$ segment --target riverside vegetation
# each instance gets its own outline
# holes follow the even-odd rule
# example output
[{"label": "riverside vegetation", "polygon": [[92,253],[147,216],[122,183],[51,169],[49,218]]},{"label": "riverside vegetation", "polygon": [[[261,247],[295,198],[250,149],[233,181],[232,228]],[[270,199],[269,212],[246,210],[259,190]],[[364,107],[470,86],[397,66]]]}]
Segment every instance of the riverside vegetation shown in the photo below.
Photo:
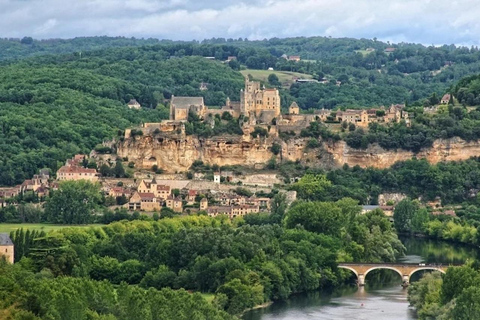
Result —
[{"label": "riverside vegetation", "polygon": [[[14,265],[0,264],[0,312],[7,319],[228,319],[244,310],[271,300],[284,299],[294,293],[320,289],[328,289],[342,282],[351,275],[336,268],[337,261],[392,261],[403,252],[404,248],[387,218],[379,210],[360,216],[360,208],[353,199],[344,199],[334,202],[297,202],[285,214],[285,205],[275,206],[266,220],[254,216],[232,220],[195,216],[164,219],[159,221],[129,221],[116,222],[104,227],[52,231],[47,234],[20,230],[11,235],[19,251],[19,262]],[[189,293],[184,290],[216,294],[213,303],[208,303],[197,293]]]}]

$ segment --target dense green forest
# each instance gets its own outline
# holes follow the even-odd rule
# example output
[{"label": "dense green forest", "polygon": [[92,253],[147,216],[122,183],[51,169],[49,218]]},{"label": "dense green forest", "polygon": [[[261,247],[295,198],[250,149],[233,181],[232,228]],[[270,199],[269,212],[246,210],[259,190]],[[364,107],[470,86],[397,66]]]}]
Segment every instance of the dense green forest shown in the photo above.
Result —
[{"label": "dense green forest", "polygon": [[[2,44],[9,49],[4,51],[4,59],[44,55],[50,53],[66,53],[63,57],[57,57],[52,60],[73,59],[80,56],[93,57],[111,56],[113,51],[124,51],[120,59],[140,59],[138,52],[148,51],[158,59],[175,58],[189,56],[213,57],[223,62],[229,56],[236,56],[238,60],[228,63],[236,71],[242,65],[252,69],[269,69],[303,72],[320,79],[324,77],[334,82],[326,84],[315,83],[294,85],[291,90],[284,92],[285,107],[292,99],[297,99],[302,109],[343,106],[371,106],[395,103],[413,102],[426,98],[433,92],[442,94],[457,81],[466,75],[480,72],[479,52],[477,48],[457,47],[453,45],[437,47],[427,47],[416,44],[403,43],[392,45],[377,40],[344,38],[336,39],[324,37],[274,39],[259,41],[249,41],[245,39],[211,39],[200,42],[181,42],[100,37],[65,40],[25,41],[13,41],[3,40]],[[283,54],[301,56],[302,60],[298,62],[288,61],[282,58]],[[394,52],[384,53],[387,47],[395,48]],[[335,80],[341,80],[342,86],[335,86]]]},{"label": "dense green forest", "polygon": [[[10,319],[58,319],[132,319],[134,313],[138,319],[172,319],[172,314],[178,314],[178,319],[189,319],[193,311],[189,309],[195,306],[195,319],[228,319],[222,310],[234,315],[266,301],[284,299],[294,293],[329,288],[348,279],[352,275],[337,269],[337,261],[392,261],[404,252],[404,247],[398,239],[388,219],[379,210],[361,216],[358,203],[350,198],[334,202],[298,202],[285,213],[285,205],[274,206],[271,216],[254,215],[247,219],[237,218],[232,222],[226,217],[213,218],[196,216],[150,221],[116,222],[100,228],[57,230],[49,234],[19,230],[10,235],[19,251],[16,255],[18,263],[14,266],[0,265],[0,313],[11,315]],[[208,304],[198,295],[187,294],[184,290],[216,294],[212,304]],[[171,298],[170,305],[160,307],[157,302]],[[73,298],[70,293],[83,286]]]},{"label": "dense green forest", "polygon": [[156,39],[140,39],[120,37],[79,37],[71,39],[51,39],[37,40],[27,36],[20,39],[6,38],[0,39],[0,60],[14,60],[32,56],[36,56],[48,54],[59,54],[77,52],[77,53],[114,47],[122,47],[158,44],[160,41]]},{"label": "dense green forest", "polygon": [[[226,93],[237,94],[243,83],[241,75],[220,64],[197,57],[188,57],[169,61],[157,59],[153,56],[139,56],[139,60],[124,60],[113,52],[109,62],[106,56],[97,59],[83,58],[67,63],[46,63],[22,62],[0,67],[0,185],[13,185],[31,177],[39,168],[48,167],[54,171],[68,158],[77,152],[89,153],[97,144],[116,135],[118,130],[145,122],[153,122],[168,118],[168,109],[163,106],[164,97],[170,97],[173,93],[179,95],[195,95],[199,93],[198,85],[202,80],[215,84],[204,94],[207,102],[220,104],[226,99]],[[136,98],[146,107],[139,111],[127,109],[126,103],[132,98]]]},{"label": "dense green forest", "polygon": [[[362,204],[376,204],[379,194],[385,192],[401,192],[415,199],[420,197],[423,201],[431,201],[438,197],[442,200],[442,204],[464,203],[476,206],[480,205],[479,199],[475,195],[480,186],[480,161],[477,157],[465,161],[440,163],[433,165],[424,159],[414,159],[397,163],[389,168],[383,169],[352,167],[346,165],[341,168],[326,171],[321,169],[308,167],[298,162],[285,163],[278,166],[279,172],[288,180],[294,177],[301,176],[306,173],[299,181],[290,186],[301,195],[305,194],[302,187],[312,185],[314,192],[310,191],[304,198],[323,201],[330,200],[334,201],[344,197],[354,198]],[[326,180],[317,180],[322,176]]]}]

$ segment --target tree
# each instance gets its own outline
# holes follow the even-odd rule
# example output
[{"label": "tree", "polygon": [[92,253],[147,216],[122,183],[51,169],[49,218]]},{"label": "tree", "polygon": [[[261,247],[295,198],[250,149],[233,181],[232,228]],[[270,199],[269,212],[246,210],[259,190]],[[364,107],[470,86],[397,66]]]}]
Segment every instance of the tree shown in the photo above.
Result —
[{"label": "tree", "polygon": [[286,211],[287,207],[286,199],[286,195],[283,193],[277,193],[273,198],[271,202],[271,208],[270,221],[274,223],[279,223],[282,221]]},{"label": "tree", "polygon": [[48,222],[64,224],[83,224],[90,223],[92,220],[94,211],[97,207],[101,200],[100,188],[99,184],[94,183],[84,180],[80,180],[78,181],[67,181],[61,182],[57,191],[55,191],[51,197],[47,199],[45,207],[45,215]]},{"label": "tree", "polygon": [[268,83],[273,86],[277,86],[280,85],[279,79],[277,75],[273,73],[268,76]]},{"label": "tree", "polygon": [[116,176],[114,177],[121,178],[125,177],[125,170],[121,161],[119,160],[115,162],[117,163],[116,164],[112,171],[112,174]]},{"label": "tree", "polygon": [[105,164],[102,164],[99,170],[99,172],[103,177],[107,177],[111,175],[112,171],[112,170],[108,164],[104,163]]},{"label": "tree", "polygon": [[281,150],[281,146],[277,143],[273,143],[270,149],[271,151],[274,155],[278,155],[279,154]]},{"label": "tree", "polygon": [[34,42],[32,37],[28,37],[26,36],[22,38],[20,42],[23,44],[30,45],[34,43],[32,42]]},{"label": "tree", "polygon": [[417,204],[412,201],[413,200],[408,199],[404,199],[399,202],[395,208],[394,213],[394,226],[398,232],[412,232],[412,224],[413,218],[418,208]]},{"label": "tree", "polygon": [[332,185],[332,183],[327,179],[325,175],[306,174],[297,182],[291,186],[291,189],[297,191],[300,198],[307,200],[325,200],[328,196],[328,192]]},{"label": "tree", "polygon": [[423,233],[425,230],[426,224],[429,220],[429,217],[428,212],[426,208],[421,208],[415,212],[414,217],[413,215],[411,226],[412,232]]},{"label": "tree", "polygon": [[287,228],[293,228],[299,225],[309,231],[327,234],[327,235],[338,236],[342,225],[342,213],[340,208],[331,202],[300,202],[288,210],[285,220],[285,224]]},{"label": "tree", "polygon": [[443,278],[443,282],[440,295],[441,301],[442,304],[446,304],[456,297],[460,296],[463,290],[473,285],[477,284],[480,279],[479,274],[469,265],[458,267],[452,267],[448,268]]},{"label": "tree", "polygon": [[461,320],[480,319],[480,287],[476,286],[471,286],[471,287],[464,289],[462,293],[458,297],[456,300],[455,305],[451,313],[452,319]]}]

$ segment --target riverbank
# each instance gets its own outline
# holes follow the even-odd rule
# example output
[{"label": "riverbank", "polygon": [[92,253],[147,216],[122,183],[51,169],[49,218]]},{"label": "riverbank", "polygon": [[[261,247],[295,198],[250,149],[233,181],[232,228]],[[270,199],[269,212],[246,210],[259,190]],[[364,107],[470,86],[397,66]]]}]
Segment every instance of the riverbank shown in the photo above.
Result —
[{"label": "riverbank", "polygon": [[262,304],[257,305],[251,308],[249,308],[243,311],[239,316],[241,317],[248,312],[260,309],[266,308],[270,306],[274,303],[273,301],[269,301]]},{"label": "riverbank", "polygon": [[[274,320],[278,319],[287,320],[324,320],[339,319],[360,320],[364,319],[377,320],[416,320],[415,310],[410,307],[407,298],[407,291],[400,286],[401,280],[397,273],[388,270],[381,273],[370,272],[366,280],[366,287],[342,286],[332,291],[326,290],[295,294],[284,301],[277,301],[266,307],[244,312],[242,316],[242,320]],[[406,248],[406,255],[397,261],[407,263],[426,263],[461,264],[470,259],[477,259],[479,250],[470,246],[433,239],[429,237],[413,237],[409,235],[399,235],[400,239]],[[412,275],[412,281],[416,281],[422,277],[422,270]]]}]

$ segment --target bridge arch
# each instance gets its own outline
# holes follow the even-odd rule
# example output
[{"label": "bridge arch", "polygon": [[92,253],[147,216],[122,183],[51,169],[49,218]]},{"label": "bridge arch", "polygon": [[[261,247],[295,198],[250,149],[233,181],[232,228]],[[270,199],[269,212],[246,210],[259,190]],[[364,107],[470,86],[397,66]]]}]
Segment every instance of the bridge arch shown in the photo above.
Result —
[{"label": "bridge arch", "polygon": [[340,266],[339,264],[338,268],[349,270],[353,272],[358,279],[358,273],[356,269],[351,267],[345,266]]},{"label": "bridge arch", "polygon": [[366,277],[368,273],[374,270],[379,270],[386,269],[395,271],[399,275],[402,280],[404,275],[398,268],[394,267],[386,266],[376,266],[369,269],[364,273],[364,277]]},{"label": "bridge arch", "polygon": [[425,267],[421,267],[417,268],[410,272],[408,276],[409,278],[410,279],[413,274],[419,271],[425,270],[434,271],[438,271],[444,274],[445,274],[445,271],[442,269],[438,267],[428,266],[423,266]]}]

